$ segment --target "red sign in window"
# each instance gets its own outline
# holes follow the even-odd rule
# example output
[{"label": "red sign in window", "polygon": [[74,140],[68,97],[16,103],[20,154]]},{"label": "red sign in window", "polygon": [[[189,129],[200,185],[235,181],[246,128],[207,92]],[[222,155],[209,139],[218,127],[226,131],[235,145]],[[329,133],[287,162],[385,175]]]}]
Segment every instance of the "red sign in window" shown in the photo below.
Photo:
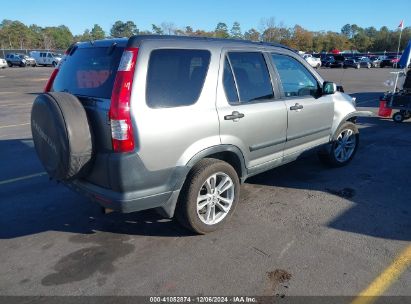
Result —
[{"label": "red sign in window", "polygon": [[104,70],[98,71],[91,70],[87,71],[77,71],[77,84],[78,88],[82,89],[83,88],[96,88],[100,87],[108,78],[109,76],[109,72],[108,70]]}]

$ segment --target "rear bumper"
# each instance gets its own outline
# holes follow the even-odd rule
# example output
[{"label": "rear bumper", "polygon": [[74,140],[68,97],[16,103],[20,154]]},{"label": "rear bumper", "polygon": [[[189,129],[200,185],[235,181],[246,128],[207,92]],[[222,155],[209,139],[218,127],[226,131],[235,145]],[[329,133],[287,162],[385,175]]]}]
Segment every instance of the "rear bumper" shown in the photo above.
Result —
[{"label": "rear bumper", "polygon": [[84,181],[78,180],[74,181],[64,183],[71,189],[81,194],[98,203],[103,207],[122,213],[127,213],[150,209],[157,208],[161,208],[168,217],[173,217],[175,208],[179,193],[179,190],[155,194],[148,196],[139,196],[138,191],[134,192],[122,192],[122,193],[103,188]]},{"label": "rear bumper", "polygon": [[89,175],[85,179],[81,179],[65,182],[67,186],[97,202],[104,207],[123,213],[127,213],[155,208],[162,208],[168,217],[172,217],[178,196],[180,190],[184,181],[189,168],[185,167],[166,168],[158,171],[152,171],[147,169],[137,153],[97,153]]}]

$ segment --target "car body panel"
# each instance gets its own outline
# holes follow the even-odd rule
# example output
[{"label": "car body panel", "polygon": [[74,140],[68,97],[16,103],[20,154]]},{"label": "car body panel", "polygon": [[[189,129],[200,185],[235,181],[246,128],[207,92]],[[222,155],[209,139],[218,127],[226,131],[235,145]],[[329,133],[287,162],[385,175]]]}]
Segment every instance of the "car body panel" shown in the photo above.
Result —
[{"label": "car body panel", "polygon": [[5,59],[1,58],[0,59],[0,68],[4,68],[3,69],[7,67],[8,67],[7,61]]},{"label": "car body panel", "polygon": [[[122,47],[139,47],[131,95],[130,107],[135,145],[135,150],[131,153],[113,153],[110,148],[110,123],[108,119],[110,99],[87,98],[86,96],[79,96],[89,116],[98,143],[94,165],[89,176],[83,179],[67,183],[73,188],[92,197],[105,207],[127,212],[157,207],[161,207],[168,216],[172,216],[179,192],[189,171],[198,161],[207,156],[217,157],[234,157],[238,162],[238,172],[243,182],[247,177],[294,160],[306,150],[329,143],[332,139],[335,131],[343,120],[362,113],[357,112],[352,98],[340,92],[331,95],[321,94],[317,97],[307,97],[285,98],[279,80],[279,76],[269,53],[280,54],[290,56],[297,60],[316,78],[321,93],[324,81],[318,73],[300,56],[289,49],[272,45],[238,41],[182,37],[137,36],[129,39],[118,39],[79,43],[75,47],[107,47],[115,43]],[[188,49],[205,50],[210,53],[210,61],[204,83],[198,100],[193,105],[165,108],[152,108],[148,106],[146,92],[149,62],[151,53],[159,49]],[[250,51],[263,53],[268,67],[275,98],[244,104],[230,104],[227,100],[222,82],[225,54],[229,51]],[[235,111],[241,112],[245,116],[237,121],[224,119]],[[300,111],[291,111],[289,108],[299,102],[305,107]]]}]

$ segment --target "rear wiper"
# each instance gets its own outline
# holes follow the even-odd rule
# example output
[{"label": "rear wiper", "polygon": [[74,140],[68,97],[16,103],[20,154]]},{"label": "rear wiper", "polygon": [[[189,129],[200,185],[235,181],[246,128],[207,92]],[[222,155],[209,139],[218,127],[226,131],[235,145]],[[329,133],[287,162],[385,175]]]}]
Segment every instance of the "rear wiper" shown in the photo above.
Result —
[{"label": "rear wiper", "polygon": [[114,51],[117,45],[117,44],[115,41],[107,50],[107,55],[110,55],[108,56],[112,55],[112,54]]}]

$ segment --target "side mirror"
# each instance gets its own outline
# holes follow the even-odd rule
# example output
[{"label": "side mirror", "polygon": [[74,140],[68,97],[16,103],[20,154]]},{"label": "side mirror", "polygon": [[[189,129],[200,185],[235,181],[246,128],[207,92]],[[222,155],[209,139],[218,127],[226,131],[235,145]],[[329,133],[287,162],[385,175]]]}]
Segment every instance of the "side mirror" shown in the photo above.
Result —
[{"label": "side mirror", "polygon": [[323,85],[323,94],[327,95],[331,95],[335,93],[337,90],[337,86],[336,84],[332,82],[327,82],[326,80]]}]

